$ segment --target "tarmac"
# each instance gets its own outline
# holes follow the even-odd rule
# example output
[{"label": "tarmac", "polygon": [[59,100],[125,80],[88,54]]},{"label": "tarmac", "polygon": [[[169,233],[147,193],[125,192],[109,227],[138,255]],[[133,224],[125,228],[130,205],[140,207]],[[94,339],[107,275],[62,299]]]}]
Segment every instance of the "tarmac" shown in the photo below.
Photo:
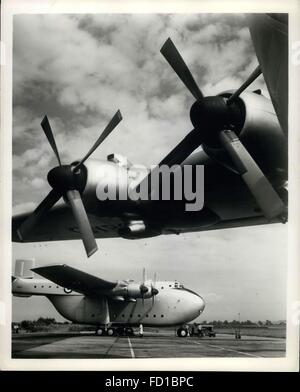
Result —
[{"label": "tarmac", "polygon": [[189,337],[183,338],[177,337],[171,331],[163,333],[149,333],[145,332],[143,337],[135,336],[126,337],[112,336],[96,336],[91,333],[31,333],[12,335],[12,358],[135,358],[194,358],[213,357],[217,358],[228,357],[267,358],[285,357],[285,339],[253,336],[242,336],[241,340],[236,340],[233,334],[219,334],[215,337]]}]

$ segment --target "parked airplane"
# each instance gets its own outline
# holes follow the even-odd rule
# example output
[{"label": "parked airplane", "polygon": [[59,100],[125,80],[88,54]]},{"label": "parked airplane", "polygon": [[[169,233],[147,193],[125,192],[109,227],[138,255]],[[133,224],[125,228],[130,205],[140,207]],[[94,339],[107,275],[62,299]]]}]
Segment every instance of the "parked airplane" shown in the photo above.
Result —
[{"label": "parked airplane", "polygon": [[[194,129],[157,165],[204,165],[205,171],[204,194],[204,207],[198,211],[186,211],[186,200],[136,200],[99,200],[96,191],[99,185],[103,188],[115,182],[116,176],[121,174],[118,192],[124,193],[124,184],[129,187],[138,178],[142,181],[149,181],[150,172],[138,169],[121,156],[112,154],[107,157],[107,161],[87,160],[118,123],[121,119],[120,111],[116,114],[89,152],[81,160],[62,166],[48,118],[44,118],[41,125],[57,158],[59,165],[48,172],[48,181],[52,189],[35,211],[12,217],[12,240],[19,242],[32,242],[82,239],[88,256],[92,255],[97,249],[95,238],[123,237],[129,239],[136,239],[166,234],[172,234],[280,222],[287,222],[287,139],[286,130],[287,106],[282,104],[287,90],[285,61],[279,61],[279,57],[285,56],[286,51],[277,51],[277,43],[287,48],[287,28],[278,29],[279,19],[266,15],[272,21],[264,31],[264,42],[261,46],[258,34],[253,33],[262,26],[253,24],[251,30],[260,65],[238,90],[223,92],[215,96],[204,97],[182,57],[172,41],[168,39],[160,51],[196,100],[191,108],[190,117]],[[244,91],[263,70],[264,75],[276,110],[280,119],[281,127],[271,101],[258,91]],[[278,64],[278,80],[270,65]],[[270,41],[275,43],[269,47],[267,56],[263,49]],[[280,97],[281,91],[273,86],[278,81],[284,97]],[[54,206],[61,197],[65,202]],[[192,154],[199,145],[202,150]],[[275,31],[279,38],[274,41]],[[269,71],[273,76],[268,78]]]},{"label": "parked airplane", "polygon": [[[177,335],[181,337],[186,337],[186,330],[182,325],[196,318],[203,312],[205,305],[204,300],[196,293],[186,288],[177,281],[157,281],[146,280],[143,275],[143,282],[138,283],[131,280],[119,281],[107,281],[63,264],[52,265],[30,269],[32,261],[16,260],[15,276],[13,276],[12,289],[13,295],[21,297],[29,297],[33,295],[46,296],[63,317],[76,323],[96,325],[96,334],[102,335],[106,334],[110,336],[117,334],[133,334],[132,327],[141,325],[162,327],[171,326],[178,326]],[[47,279],[36,279],[31,271],[33,271]]]}]

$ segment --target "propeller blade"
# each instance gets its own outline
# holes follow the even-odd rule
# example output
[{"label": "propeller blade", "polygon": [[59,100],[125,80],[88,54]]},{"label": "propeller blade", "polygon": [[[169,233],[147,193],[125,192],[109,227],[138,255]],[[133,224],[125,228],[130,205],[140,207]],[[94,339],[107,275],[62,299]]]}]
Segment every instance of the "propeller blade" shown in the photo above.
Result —
[{"label": "propeller blade", "polygon": [[145,268],[143,268],[143,273],[142,277],[143,285],[145,284]]},{"label": "propeller blade", "polygon": [[156,288],[155,285],[156,287],[156,273],[154,273],[153,285],[152,283],[151,287],[152,301],[152,306],[153,306],[155,298],[155,297],[158,293],[159,292]]},{"label": "propeller blade", "polygon": [[[141,182],[141,183],[136,186],[140,188],[142,183],[150,181],[150,185],[151,183],[151,176],[156,174],[159,170],[162,165],[167,165],[170,167],[176,164],[180,164],[197,148],[202,144],[202,139],[199,132],[197,130],[193,129],[190,133],[186,135],[184,139],[150,172]],[[155,190],[149,188],[149,194]]]},{"label": "propeller blade", "polygon": [[70,203],[74,216],[81,234],[82,240],[88,257],[89,257],[96,252],[98,248],[96,243],[92,229],[81,198],[80,193],[76,190],[68,190],[67,193],[67,198]]},{"label": "propeller blade", "polygon": [[230,130],[225,130],[220,133],[220,140],[226,150],[229,154],[242,177],[253,195],[266,218],[271,219],[281,216],[283,220],[286,213],[286,208],[283,202],[249,153],[243,145],[236,134]]},{"label": "propeller blade", "polygon": [[152,292],[154,296],[158,294],[158,290],[154,287],[152,290]]},{"label": "propeller blade", "polygon": [[231,105],[239,96],[255,79],[259,76],[262,72],[259,65],[257,67],[243,84],[231,95],[227,101],[227,105]]},{"label": "propeller blade", "polygon": [[194,79],[189,69],[179,52],[170,38],[168,38],[162,47],[160,51],[165,58],[187,88],[192,94],[196,100],[200,100],[204,97],[202,93]]},{"label": "propeller blade", "polygon": [[53,189],[52,189],[46,197],[38,206],[32,213],[21,225],[17,231],[17,233],[20,239],[21,240],[25,239],[26,235],[37,225],[42,217],[46,212],[52,208],[60,198],[62,196],[61,193]]},{"label": "propeller blade", "polygon": [[202,144],[202,139],[200,136],[200,132],[194,129],[185,136],[185,137],[167,156],[160,162],[158,166],[165,165],[172,166],[176,164],[180,164],[197,148]]},{"label": "propeller blade", "polygon": [[61,167],[61,162],[60,158],[56,144],[51,127],[48,119],[46,115],[45,115],[41,123],[42,129],[43,129],[46,136],[57,158],[59,164]]},{"label": "propeller blade", "polygon": [[122,119],[122,116],[120,110],[118,110],[108,124],[98,139],[92,147],[88,152],[75,167],[74,170],[75,172],[89,157],[99,146],[107,137],[114,129],[119,123]]}]

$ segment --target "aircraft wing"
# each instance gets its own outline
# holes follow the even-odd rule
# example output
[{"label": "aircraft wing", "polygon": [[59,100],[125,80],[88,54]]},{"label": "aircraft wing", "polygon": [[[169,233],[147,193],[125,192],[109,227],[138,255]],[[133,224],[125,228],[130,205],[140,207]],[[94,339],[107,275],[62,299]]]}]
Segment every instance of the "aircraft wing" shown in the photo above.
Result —
[{"label": "aircraft wing", "polygon": [[92,296],[95,295],[103,295],[107,292],[114,288],[117,284],[117,282],[110,282],[89,274],[68,266],[64,264],[59,264],[57,265],[49,265],[49,266],[33,268],[32,270],[36,273],[53,282],[61,286],[86,295],[87,294]]},{"label": "aircraft wing", "polygon": [[254,14],[249,18],[250,24],[250,32],[260,66],[262,71],[276,112],[281,126],[284,132],[288,133],[288,14]]},{"label": "aircraft wing", "polygon": [[[71,210],[66,204],[61,204],[54,207],[43,216],[38,226],[33,228],[31,232],[27,234],[26,239],[21,241],[17,233],[17,231],[21,224],[32,212],[15,215],[12,219],[12,242],[29,242],[51,241],[70,240],[81,239],[81,236],[78,227]],[[90,221],[94,234],[96,238],[106,238],[119,237],[118,229],[124,225],[124,223],[119,217],[102,217],[88,213],[88,217]]]}]

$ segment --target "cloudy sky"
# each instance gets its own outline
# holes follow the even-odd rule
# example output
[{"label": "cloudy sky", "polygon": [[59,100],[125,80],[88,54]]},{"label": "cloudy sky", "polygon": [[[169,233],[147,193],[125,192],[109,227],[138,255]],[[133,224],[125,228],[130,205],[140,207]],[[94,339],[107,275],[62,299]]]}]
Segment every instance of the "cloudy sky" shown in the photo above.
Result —
[{"label": "cloudy sky", "polygon": [[[125,155],[131,162],[149,165],[159,162],[192,128],[189,118],[189,109],[194,100],[159,52],[165,40],[171,37],[186,61],[205,95],[212,95],[224,90],[237,88],[258,64],[243,15],[186,15],[19,15],[14,17],[13,130],[13,208],[15,213],[31,209],[48,193],[47,172],[56,165],[54,155],[40,126],[41,120],[46,113],[49,117],[63,162],[68,163],[82,156],[86,153],[117,109],[121,109],[123,121],[95,153],[93,158],[104,159],[113,152]],[[287,244],[287,225],[266,226],[187,234],[180,236],[167,236],[135,241],[120,239],[98,241],[99,251],[87,261],[81,241],[34,244],[13,244],[13,258],[34,257],[39,265],[57,262],[69,263],[76,267],[110,279],[140,278],[144,266],[150,276],[156,271],[159,279],[177,279],[203,296],[207,304],[204,319],[234,319],[240,311],[242,319],[269,319],[276,320],[285,318],[285,283]],[[60,318],[44,298],[13,299],[13,319],[18,320],[48,315]],[[261,76],[251,87],[266,89]]]}]

